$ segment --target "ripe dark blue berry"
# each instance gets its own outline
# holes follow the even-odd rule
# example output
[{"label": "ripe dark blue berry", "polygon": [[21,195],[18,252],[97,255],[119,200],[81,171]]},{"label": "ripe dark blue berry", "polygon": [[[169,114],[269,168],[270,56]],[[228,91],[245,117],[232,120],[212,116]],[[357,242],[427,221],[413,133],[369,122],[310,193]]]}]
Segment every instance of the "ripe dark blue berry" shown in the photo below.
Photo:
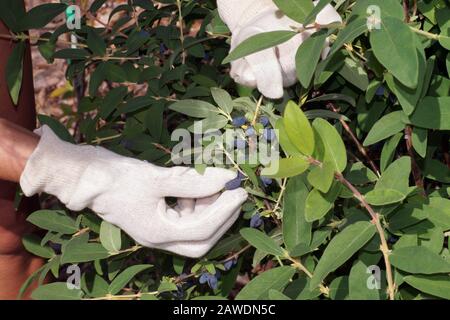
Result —
[{"label": "ripe dark blue berry", "polygon": [[273,180],[269,178],[265,177],[260,177],[262,182],[265,187],[267,187],[272,184]]},{"label": "ripe dark blue berry", "polygon": [[263,116],[260,118],[260,122],[265,128],[269,123],[269,118],[265,116]]},{"label": "ripe dark blue berry", "polygon": [[238,177],[226,183],[225,188],[228,190],[234,190],[241,187],[241,178]]},{"label": "ripe dark blue berry", "polygon": [[253,127],[249,127],[246,131],[246,135],[249,137],[257,135],[256,134],[256,132],[254,128]]},{"label": "ripe dark blue berry", "polygon": [[253,215],[250,221],[250,227],[253,228],[257,228],[261,226],[263,222],[259,213],[255,213],[257,214]]},{"label": "ripe dark blue berry", "polygon": [[383,96],[385,92],[385,90],[384,86],[380,86],[376,91],[375,95],[379,96]]},{"label": "ripe dark blue berry", "polygon": [[240,127],[246,124],[247,120],[245,117],[235,117],[237,118],[233,118],[232,122],[233,126],[238,127]]},{"label": "ripe dark blue berry", "polygon": [[227,261],[224,264],[224,269],[227,271],[233,268],[237,263],[236,259],[231,259]]}]

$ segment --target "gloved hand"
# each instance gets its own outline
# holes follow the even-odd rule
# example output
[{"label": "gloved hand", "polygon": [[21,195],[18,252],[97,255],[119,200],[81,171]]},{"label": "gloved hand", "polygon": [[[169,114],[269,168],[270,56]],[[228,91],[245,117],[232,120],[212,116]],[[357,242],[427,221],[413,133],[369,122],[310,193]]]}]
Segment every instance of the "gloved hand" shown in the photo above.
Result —
[{"label": "gloved hand", "polygon": [[[140,244],[149,247],[162,249],[190,257],[199,257],[205,254],[219,239],[235,221],[239,215],[241,206],[247,198],[247,192],[241,188],[220,194],[226,183],[237,176],[233,171],[217,168],[208,168],[203,175],[190,168],[181,167],[167,168],[159,167],[146,162],[118,155],[101,147],[74,145],[61,140],[45,125],[41,130],[41,140],[28,160],[24,171],[21,176],[20,183],[24,193],[28,196],[43,192],[57,196],[70,210],[79,211],[87,207],[100,215],[105,220],[121,228]],[[165,197],[179,197],[177,207],[171,208],[166,204]]]},{"label": "gloved hand", "polygon": [[[298,46],[318,30],[314,29],[308,29],[282,44],[256,53],[231,62],[231,77],[238,83],[251,87],[256,87],[266,97],[275,99],[283,97],[283,87],[291,86],[296,83],[295,57]],[[300,28],[302,25],[284,15],[271,0],[217,0],[218,10],[221,17],[232,32],[231,51],[245,40],[259,33],[283,30],[290,30],[294,27]],[[331,5],[327,5],[316,17],[316,24],[325,25],[335,22],[342,22],[341,17]],[[323,59],[329,51],[324,49]],[[315,5],[319,1],[314,1]]]}]

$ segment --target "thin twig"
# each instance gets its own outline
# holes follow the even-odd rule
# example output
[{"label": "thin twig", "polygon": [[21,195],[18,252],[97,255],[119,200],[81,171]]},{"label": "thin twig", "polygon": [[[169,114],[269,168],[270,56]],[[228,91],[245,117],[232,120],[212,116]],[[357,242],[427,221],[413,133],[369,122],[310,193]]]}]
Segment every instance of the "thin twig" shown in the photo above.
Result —
[{"label": "thin twig", "polygon": [[[356,146],[358,150],[365,158],[372,169],[376,173],[379,178],[380,176],[380,172],[378,168],[371,158],[368,154],[367,151],[360,142],[356,136],[353,131],[345,121],[340,116],[339,120],[341,124],[346,132],[350,137]],[[327,106],[330,110],[334,112],[338,112],[339,111],[337,107],[331,102],[327,102]]]}]

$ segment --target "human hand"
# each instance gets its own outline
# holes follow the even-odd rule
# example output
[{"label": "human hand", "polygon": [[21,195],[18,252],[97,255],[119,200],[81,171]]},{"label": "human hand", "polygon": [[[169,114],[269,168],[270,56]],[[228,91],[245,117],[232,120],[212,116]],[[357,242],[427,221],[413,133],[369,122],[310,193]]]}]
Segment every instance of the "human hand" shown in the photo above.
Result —
[{"label": "human hand", "polygon": [[[146,162],[121,156],[100,147],[86,146],[77,146],[60,140],[48,127],[44,125],[40,142],[28,161],[20,181],[24,193],[29,196],[39,192],[44,192],[57,196],[70,210],[79,211],[87,207],[99,214],[103,219],[121,228],[140,244],[148,247],[162,249],[190,257],[199,257],[205,254],[233,224],[239,215],[241,206],[247,198],[247,192],[241,188],[231,191],[226,191],[220,194],[226,183],[237,176],[233,171],[217,168],[207,168],[203,176],[190,168],[183,167],[165,168],[156,166]],[[178,197],[177,205],[173,208],[167,205],[165,197]]]},{"label": "human hand", "polygon": [[[295,57],[298,47],[315,32],[317,28],[311,28],[300,33],[288,41],[278,46],[261,51],[231,62],[231,77],[238,83],[251,87],[256,87],[266,97],[275,99],[283,97],[283,88],[293,85],[297,80],[295,65]],[[245,40],[259,33],[283,30],[292,30],[292,26],[301,29],[302,25],[284,15],[271,0],[218,0],[218,8],[220,16],[229,27],[232,33],[231,46],[232,51]],[[327,5],[317,16],[315,22],[320,25],[325,25],[335,22],[342,22],[341,17],[331,5]],[[328,50],[324,50],[323,58],[327,55]]]}]

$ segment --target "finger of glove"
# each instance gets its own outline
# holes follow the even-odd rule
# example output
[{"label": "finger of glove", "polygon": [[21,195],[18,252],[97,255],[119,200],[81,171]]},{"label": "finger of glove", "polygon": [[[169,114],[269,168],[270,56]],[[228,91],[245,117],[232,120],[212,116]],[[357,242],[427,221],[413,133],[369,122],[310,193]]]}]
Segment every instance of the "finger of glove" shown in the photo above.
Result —
[{"label": "finger of glove", "polygon": [[209,197],[197,199],[195,206],[194,213],[196,213],[197,214],[202,212],[215,202],[219,197],[220,195],[220,193],[218,193],[214,195]]},{"label": "finger of glove", "polygon": [[165,213],[161,215],[161,226],[164,230],[161,229],[159,243],[178,241],[200,241],[208,239],[224,225],[229,224],[230,219],[236,210],[239,210],[248,195],[244,189],[240,188],[235,190],[223,192],[219,198],[205,210],[200,214],[193,214],[188,216],[184,216],[179,219],[173,220],[169,219]]},{"label": "finger of glove", "polygon": [[169,251],[173,253],[192,258],[198,258],[204,256],[220,239],[234,223],[240,215],[240,208],[233,213],[233,214],[227,222],[210,238],[206,240],[198,241],[186,241],[182,242],[180,241],[162,244],[156,246],[160,249]]},{"label": "finger of glove", "polygon": [[283,97],[283,80],[281,67],[276,52],[277,48],[270,48],[265,50],[252,54],[244,58],[250,66],[256,79],[258,90],[265,96],[269,98],[276,99]]},{"label": "finger of glove", "polygon": [[254,74],[251,68],[247,62],[244,58],[242,58],[231,62],[231,67],[230,76],[238,83],[249,87],[254,88],[257,86],[257,82]]},{"label": "finger of glove", "polygon": [[322,25],[326,25],[335,22],[342,22],[342,19],[338,12],[334,9],[334,7],[329,4],[328,3],[319,13],[316,17],[316,23]]},{"label": "finger of glove", "polygon": [[219,192],[224,188],[226,183],[236,178],[236,173],[230,170],[218,168],[207,168],[203,174],[198,173],[195,169],[184,167],[175,167],[171,168],[165,168],[159,176],[157,183],[159,187],[157,191],[161,197],[194,198],[202,198],[207,197]]}]

